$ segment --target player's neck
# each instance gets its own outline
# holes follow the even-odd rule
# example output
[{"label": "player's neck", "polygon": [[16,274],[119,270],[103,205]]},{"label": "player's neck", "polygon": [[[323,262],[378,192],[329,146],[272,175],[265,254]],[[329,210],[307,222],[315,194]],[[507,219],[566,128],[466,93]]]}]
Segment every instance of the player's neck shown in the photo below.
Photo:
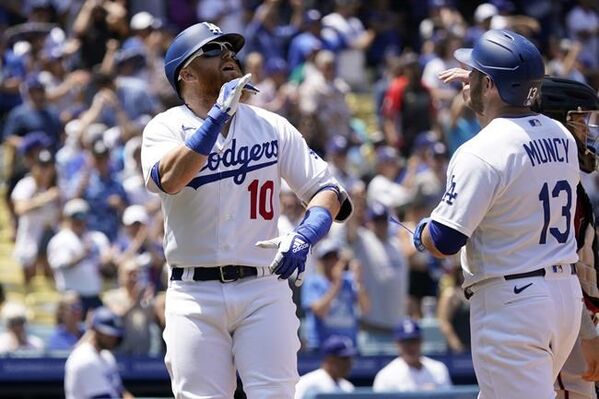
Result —
[{"label": "player's neck", "polygon": [[485,115],[479,116],[479,121],[482,127],[486,126],[489,123],[494,119],[499,118],[517,118],[536,114],[529,109],[522,107],[517,107],[506,104],[502,104],[495,107],[485,110]]}]

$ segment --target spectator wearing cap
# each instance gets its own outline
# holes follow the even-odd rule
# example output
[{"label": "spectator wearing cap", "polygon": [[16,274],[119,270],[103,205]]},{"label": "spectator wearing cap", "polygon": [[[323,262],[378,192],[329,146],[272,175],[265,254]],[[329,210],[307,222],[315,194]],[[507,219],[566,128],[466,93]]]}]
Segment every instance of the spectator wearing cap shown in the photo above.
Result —
[{"label": "spectator wearing cap", "polygon": [[368,296],[361,281],[361,265],[346,252],[341,253],[341,247],[338,241],[329,238],[320,243],[314,250],[318,261],[319,272],[308,276],[302,288],[302,306],[306,312],[305,327],[306,342],[308,350],[316,350],[332,335],[342,335],[350,337],[355,346],[358,330],[358,319],[357,308],[362,313],[368,313],[370,305]]},{"label": "spectator wearing cap", "polygon": [[385,58],[392,54],[396,55],[400,53],[402,46],[402,41],[398,27],[404,25],[403,17],[400,13],[401,7],[394,7],[391,0],[375,0],[366,7],[364,19],[366,25],[372,28],[376,35],[367,53],[367,62],[369,66],[377,67],[385,62]]},{"label": "spectator wearing cap", "polygon": [[357,350],[350,337],[334,335],[328,338],[323,344],[320,350],[323,356],[320,368],[302,376],[296,386],[295,399],[310,399],[320,393],[329,393],[354,392],[354,385],[346,379],[351,370],[353,357],[357,355]]},{"label": "spectator wearing cap", "polygon": [[348,153],[350,148],[350,144],[347,138],[341,135],[334,135],[329,140],[326,147],[326,152],[329,168],[337,180],[341,183],[343,187],[353,187],[359,180],[358,176],[350,170],[348,163]]},{"label": "spectator wearing cap", "polygon": [[83,335],[85,331],[81,321],[83,316],[83,308],[78,293],[71,291],[62,294],[56,309],[56,323],[52,332],[48,340],[48,344],[47,349],[57,351],[70,351]]},{"label": "spectator wearing cap", "polygon": [[395,71],[398,75],[392,80],[383,103],[383,130],[388,144],[400,150],[403,155],[407,156],[411,153],[413,142],[417,134],[423,131],[431,130],[434,126],[436,115],[433,98],[429,89],[424,86],[421,79],[422,71],[416,54],[408,52],[401,55],[398,61],[398,66]]},{"label": "spectator wearing cap", "polygon": [[78,343],[67,359],[65,366],[65,399],[96,398],[120,398],[129,399],[134,397],[124,389],[116,360],[112,352],[117,348],[124,335],[124,331],[121,319],[107,308],[101,306],[92,314],[88,330]]},{"label": "spectator wearing cap", "polygon": [[417,170],[418,165],[411,163],[404,167],[405,161],[394,147],[386,146],[381,146],[376,153],[376,174],[369,184],[367,190],[367,199],[370,204],[378,202],[390,209],[394,209],[404,205],[411,201],[415,194],[413,188],[414,180]]},{"label": "spectator wearing cap", "polygon": [[101,306],[102,302],[99,295],[102,287],[101,271],[109,270],[112,265],[110,246],[107,237],[101,232],[88,230],[86,222],[89,216],[90,207],[86,201],[78,198],[68,201],[63,207],[63,223],[57,233],[50,241],[48,245],[48,261],[53,270],[56,287],[59,292],[74,291],[79,294],[83,307],[82,316],[86,316],[88,310]]},{"label": "spectator wearing cap", "polygon": [[452,385],[447,367],[443,363],[421,355],[422,336],[420,328],[417,322],[411,319],[405,319],[396,327],[394,336],[401,355],[395,359],[376,374],[373,386],[374,392],[409,392],[432,391],[450,388]]},{"label": "spectator wearing cap", "polygon": [[13,302],[4,303],[0,315],[5,327],[5,331],[0,334],[0,355],[11,354],[17,353],[23,351],[41,351],[44,347],[43,341],[38,337],[27,333],[27,314],[25,306],[19,303]]},{"label": "spectator wearing cap", "polygon": [[151,219],[143,205],[130,205],[124,210],[122,218],[122,230],[117,239],[113,245],[114,259],[116,264],[121,264],[131,259],[135,259],[142,270],[140,272],[141,281],[157,290],[161,290],[165,288],[162,282],[162,271],[165,260],[162,246],[160,241],[154,239],[151,233]]},{"label": "spectator wearing cap", "polygon": [[569,35],[571,39],[580,42],[582,49],[579,55],[580,61],[590,70],[594,70],[596,74],[599,69],[599,11],[592,0],[578,0],[576,6],[568,13],[566,22]]},{"label": "spectator wearing cap", "polygon": [[375,202],[369,206],[366,212],[367,222],[365,226],[361,226],[358,220],[349,220],[347,227],[347,241],[352,248],[355,256],[362,266],[362,278],[364,287],[370,300],[370,311],[360,316],[360,327],[361,335],[360,340],[374,352],[381,351],[385,345],[393,342],[393,328],[406,316],[408,296],[408,275],[409,265],[401,247],[398,237],[389,230],[389,211],[382,203]]},{"label": "spectator wearing cap", "polygon": [[80,172],[78,177],[73,179],[73,184],[76,188],[73,197],[86,199],[90,206],[88,224],[90,229],[100,231],[106,235],[112,243],[117,237],[120,226],[120,218],[128,202],[127,195],[114,170],[111,164],[110,151],[101,139],[95,141],[91,147],[91,164]]},{"label": "spectator wearing cap", "polygon": [[307,75],[305,80],[299,87],[299,108],[301,116],[302,131],[311,147],[318,151],[323,151],[329,138],[334,133],[350,138],[352,132],[350,124],[351,120],[351,111],[347,102],[346,97],[351,89],[344,80],[337,76],[336,68],[337,62],[336,56],[332,51],[322,50],[315,56],[315,63],[316,69],[311,74]]},{"label": "spectator wearing cap", "polygon": [[313,55],[317,50],[325,49],[333,51],[337,50],[335,43],[322,36],[322,16],[319,10],[315,9],[305,10],[302,28],[302,32],[295,36],[290,42],[287,61],[288,61],[289,71],[294,71],[306,63]]},{"label": "spectator wearing cap", "polygon": [[124,261],[118,265],[118,287],[105,292],[103,296],[103,302],[110,310],[122,319],[125,335],[118,349],[119,354],[130,355],[148,355],[152,344],[152,329],[158,327],[154,325],[154,310],[153,306],[154,288],[146,282],[141,277],[139,259],[131,258]]},{"label": "spectator wearing cap", "polygon": [[499,11],[494,4],[487,2],[478,5],[474,12],[474,20],[475,24],[469,27],[468,27],[465,40],[467,45],[473,45],[480,37],[485,32],[490,29],[491,29],[492,19],[499,14]]},{"label": "spectator wearing cap", "polygon": [[419,162],[419,168],[414,178],[414,188],[418,196],[421,196],[428,203],[438,203],[440,200],[445,190],[446,176],[447,166],[449,161],[447,149],[444,143],[438,140],[432,132],[422,133],[422,137],[429,137],[422,140],[419,146],[415,146],[415,150],[411,157],[414,163]]},{"label": "spectator wearing cap", "polygon": [[25,285],[27,288],[38,267],[42,270],[46,276],[52,278],[52,273],[47,262],[46,251],[48,242],[54,233],[54,228],[59,223],[61,195],[56,183],[56,173],[53,155],[45,149],[38,152],[31,167],[31,172],[18,182],[11,194],[11,198],[18,221],[15,244],[13,255],[22,267]]}]

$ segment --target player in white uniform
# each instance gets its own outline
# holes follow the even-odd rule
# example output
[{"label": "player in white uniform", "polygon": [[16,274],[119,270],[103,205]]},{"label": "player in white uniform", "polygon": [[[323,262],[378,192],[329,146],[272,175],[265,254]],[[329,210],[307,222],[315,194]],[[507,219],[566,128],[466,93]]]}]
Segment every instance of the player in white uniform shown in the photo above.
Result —
[{"label": "player in white uniform", "polygon": [[134,397],[123,388],[116,361],[111,351],[117,347],[123,335],[122,320],[105,307],[98,307],[91,316],[90,328],[77,344],[67,359],[65,366],[65,399],[87,399],[102,398],[111,399],[123,398],[128,399]]},{"label": "player in white uniform", "polygon": [[[296,353],[300,346],[297,334],[299,323],[286,279],[297,271],[296,285],[302,283],[306,256],[310,248],[327,233],[334,218],[342,222],[351,214],[352,206],[345,191],[330,174],[324,161],[308,148],[300,133],[284,118],[264,110],[239,103],[242,94],[257,92],[249,82],[250,75],[243,76],[234,55],[245,43],[240,34],[224,34],[215,25],[205,22],[191,26],[178,35],[168,49],[165,59],[165,71],[168,79],[185,104],[165,111],[151,120],[143,132],[142,165],[147,188],[160,194],[165,222],[165,251],[170,270],[170,281],[166,296],[166,325],[164,336],[167,347],[166,362],[171,378],[174,395],[178,398],[231,398],[235,387],[235,370],[239,372],[249,399],[293,398],[295,385],[298,379]],[[279,196],[282,177],[307,207],[306,216],[294,231],[278,238]]]},{"label": "player in white uniform", "polygon": [[476,43],[473,49],[460,49],[454,53],[458,60],[472,67],[464,92],[467,103],[479,116],[483,129],[456,151],[448,167],[446,193],[429,218],[423,219],[415,228],[414,243],[419,250],[428,249],[434,256],[443,257],[462,249],[461,258],[465,276],[464,287],[471,303],[472,356],[482,399],[529,398],[554,398],[553,382],[573,347],[579,330],[582,307],[582,294],[573,264],[578,260],[574,228],[574,216],[579,175],[576,141],[564,126],[545,116],[534,113],[529,108],[538,93],[544,73],[542,57],[531,42],[510,31],[494,30],[485,33]]}]

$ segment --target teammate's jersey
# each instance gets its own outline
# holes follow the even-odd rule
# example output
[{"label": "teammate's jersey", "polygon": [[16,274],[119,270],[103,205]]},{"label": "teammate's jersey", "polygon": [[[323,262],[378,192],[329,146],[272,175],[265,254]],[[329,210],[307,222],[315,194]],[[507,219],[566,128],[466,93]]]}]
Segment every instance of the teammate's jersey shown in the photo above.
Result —
[{"label": "teammate's jersey", "polygon": [[145,181],[149,190],[160,193],[165,221],[165,254],[169,265],[178,267],[199,266],[208,267],[235,264],[264,267],[272,262],[276,249],[268,250],[254,246],[256,241],[274,238],[278,235],[277,221],[280,213],[279,196],[281,177],[285,179],[291,188],[303,202],[307,203],[322,187],[333,184],[339,185],[329,171],[325,162],[309,148],[301,135],[286,119],[263,109],[241,104],[232,120],[227,138],[220,134],[204,166],[188,185],[175,195],[169,195],[161,192],[150,177],[151,167],[168,152],[179,146],[200,127],[203,121],[185,106],[174,107],[158,115],[149,122],[143,133],[142,164]]},{"label": "teammate's jersey", "polygon": [[576,143],[570,132],[560,123],[542,115],[518,118],[497,118],[457,150],[450,162],[447,174],[447,189],[440,203],[432,213],[432,219],[457,230],[470,238],[460,254],[465,274],[464,286],[495,276],[526,272],[552,265],[573,263],[577,261],[574,220],[579,172]]},{"label": "teammate's jersey", "polygon": [[66,399],[110,398],[122,398],[123,388],[116,361],[111,352],[107,350],[103,350],[99,352],[88,342],[83,342],[75,347],[67,359],[65,366],[65,395]]}]

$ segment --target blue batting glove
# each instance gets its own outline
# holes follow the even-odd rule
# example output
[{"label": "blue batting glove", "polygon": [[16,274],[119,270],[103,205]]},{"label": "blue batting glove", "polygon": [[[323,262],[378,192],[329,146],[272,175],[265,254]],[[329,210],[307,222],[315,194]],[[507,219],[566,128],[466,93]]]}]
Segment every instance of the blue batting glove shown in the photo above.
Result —
[{"label": "blue batting glove", "polygon": [[413,243],[416,248],[419,252],[424,252],[426,248],[424,246],[422,242],[422,233],[426,225],[431,219],[428,217],[421,220],[416,227],[413,236]]},{"label": "blue batting glove", "polygon": [[263,248],[277,248],[278,251],[270,266],[269,266],[271,273],[279,275],[279,279],[288,279],[297,269],[297,276],[294,284],[298,287],[302,285],[306,259],[311,247],[310,242],[302,235],[296,232],[292,232],[287,235],[275,238],[271,240],[257,242],[256,246]]}]

